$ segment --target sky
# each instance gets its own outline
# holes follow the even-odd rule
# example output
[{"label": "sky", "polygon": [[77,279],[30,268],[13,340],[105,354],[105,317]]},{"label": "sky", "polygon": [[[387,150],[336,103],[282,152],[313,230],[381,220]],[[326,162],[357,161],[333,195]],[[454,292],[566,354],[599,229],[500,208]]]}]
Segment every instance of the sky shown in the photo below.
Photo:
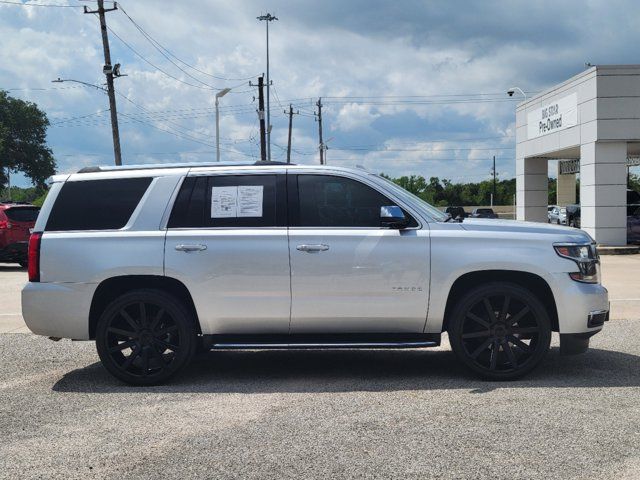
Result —
[{"label": "sky", "polygon": [[[585,64],[638,63],[640,8],[635,0],[579,1],[363,1],[212,1],[123,0],[117,10],[107,13],[112,62],[121,64],[122,77],[115,79],[124,164],[215,161],[215,94],[222,88],[233,89],[220,100],[220,140],[222,161],[260,160],[257,106],[257,77],[266,71],[265,23],[255,18],[268,12],[279,18],[270,24],[272,160],[285,161],[289,118],[283,111],[293,107],[292,163],[319,164],[316,102],[322,97],[323,129],[328,165],[359,166],[394,176],[409,175],[436,176],[458,182],[474,182],[489,178],[494,154],[500,179],[515,176],[515,107],[521,96],[507,97],[506,89],[517,85],[530,96],[585,70]],[[100,89],[73,82],[51,83],[56,78],[77,80],[104,87],[103,52],[97,15],[83,13],[83,6],[95,8],[95,1],[37,0],[23,6],[24,0],[1,0],[0,5],[0,86],[12,96],[37,103],[52,122],[47,135],[61,174],[89,165],[114,164],[107,95]],[[14,184],[28,186],[26,178],[15,174]]]}]

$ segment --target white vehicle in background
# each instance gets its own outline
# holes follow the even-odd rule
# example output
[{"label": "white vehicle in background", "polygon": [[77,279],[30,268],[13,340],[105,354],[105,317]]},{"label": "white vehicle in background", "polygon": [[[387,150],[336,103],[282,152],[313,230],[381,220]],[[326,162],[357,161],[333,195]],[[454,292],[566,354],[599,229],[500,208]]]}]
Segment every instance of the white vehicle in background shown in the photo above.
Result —
[{"label": "white vehicle in background", "polygon": [[512,379],[528,373],[541,362],[549,348],[552,332],[559,332],[562,354],[587,351],[590,337],[601,330],[608,316],[607,290],[600,285],[599,261],[593,240],[580,230],[523,222],[477,219],[456,220],[381,177],[359,169],[265,163],[246,165],[170,165],[88,168],[75,174],[55,176],[29,244],[29,281],[22,293],[23,316],[32,332],[49,337],[96,341],[98,353],[107,370],[123,381],[135,384],[161,383],[188,364],[198,349],[319,348],[401,348],[437,346],[444,331],[459,361],[475,372],[488,379]]},{"label": "white vehicle in background", "polygon": [[548,223],[560,225],[567,225],[567,212],[566,207],[554,206],[552,207],[554,208],[548,209]]}]

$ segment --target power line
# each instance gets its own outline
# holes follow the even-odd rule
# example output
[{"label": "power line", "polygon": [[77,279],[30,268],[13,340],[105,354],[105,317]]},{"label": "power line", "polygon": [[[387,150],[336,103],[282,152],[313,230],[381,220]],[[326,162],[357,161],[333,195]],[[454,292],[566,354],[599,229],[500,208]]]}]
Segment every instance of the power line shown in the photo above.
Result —
[{"label": "power line", "polygon": [[477,98],[479,99],[470,98],[468,99],[446,100],[388,100],[375,101],[335,100],[329,100],[324,103],[339,105],[351,104],[379,106],[410,105],[443,105],[466,104],[497,103],[512,103],[517,102],[517,99],[503,99],[497,98],[487,99]]},{"label": "power line", "polygon": [[126,113],[120,113],[124,116],[127,117],[136,122],[144,124],[163,132],[168,133],[182,139],[188,140],[205,145],[205,146],[214,147],[214,145],[209,144],[191,136],[186,134],[182,134],[171,130],[161,128],[147,121],[142,120],[135,118],[131,116]]},{"label": "power line", "polygon": [[[347,95],[335,96],[325,96],[322,98],[333,99],[338,99],[347,98],[358,99],[381,98],[430,98],[453,97],[463,97],[486,96],[504,96],[506,92],[475,92],[477,93],[454,94],[441,94],[419,95],[384,95],[362,96],[351,96]],[[526,92],[530,94],[534,94],[538,92]]]},{"label": "power line", "polygon": [[151,45],[165,58],[177,68],[190,78],[203,85],[213,89],[219,90],[219,88],[202,81],[185,70],[179,65],[168,55],[163,51],[164,47],[163,47],[145,32],[140,26],[135,23],[127,13],[123,11],[123,12],[131,21],[138,30]]},{"label": "power line", "polygon": [[26,3],[18,2],[14,1],[0,0],[0,3],[5,4],[12,5],[16,5],[26,7],[45,7],[66,8],[84,8],[78,5],[48,4]]},{"label": "power line", "polygon": [[[118,92],[117,92],[120,96],[126,100],[137,108],[144,112],[148,117],[151,117],[150,120],[159,120],[151,116],[151,111],[147,109],[141,105],[135,102],[124,95]],[[176,126],[178,130],[183,130],[183,134],[184,133],[188,135],[194,134],[199,135],[205,135],[188,129],[183,126],[177,123],[172,121],[165,118],[166,119],[160,119],[160,121],[164,121],[168,123],[172,124]]]},{"label": "power line", "polygon": [[162,73],[166,76],[174,80],[186,85],[197,88],[212,91],[219,90],[219,89],[209,86],[198,85],[187,82],[176,77],[167,72],[153,63],[141,54],[127,42],[118,35],[111,27],[107,27],[110,32],[117,38],[128,48],[136,55],[144,61],[155,69]]},{"label": "power line", "polygon": [[62,123],[73,122],[73,121],[101,114],[110,110],[106,109],[104,110],[99,110],[99,111],[83,115],[74,117],[69,117],[60,119],[55,121],[51,123],[52,126],[62,124]]},{"label": "power line", "polygon": [[214,75],[199,69],[178,57],[160,43],[141,27],[138,23],[134,21],[132,17],[120,6],[120,8],[123,13],[148,41],[158,48],[163,50],[168,55],[189,68],[197,72],[219,80],[234,81],[249,80],[255,78],[258,74],[249,77],[239,78],[228,78]]},{"label": "power line", "polygon": [[354,151],[370,151],[393,152],[430,152],[435,153],[443,151],[474,151],[479,150],[483,151],[504,150],[515,150],[515,147],[501,147],[479,148],[450,148],[434,150],[432,149],[424,149],[418,148],[414,149],[408,148],[384,148],[386,147],[378,148],[354,147],[349,147],[333,146],[331,150]]}]

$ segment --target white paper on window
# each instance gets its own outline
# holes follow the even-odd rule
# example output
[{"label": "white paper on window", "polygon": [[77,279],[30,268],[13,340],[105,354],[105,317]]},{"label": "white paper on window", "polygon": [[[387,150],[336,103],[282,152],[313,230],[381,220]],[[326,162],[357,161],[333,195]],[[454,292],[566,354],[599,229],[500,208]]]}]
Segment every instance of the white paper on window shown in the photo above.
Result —
[{"label": "white paper on window", "polygon": [[263,185],[257,186],[238,186],[237,215],[239,217],[263,217]]},{"label": "white paper on window", "polygon": [[233,218],[237,217],[238,187],[234,186],[228,187],[212,187],[211,206],[211,218]]}]

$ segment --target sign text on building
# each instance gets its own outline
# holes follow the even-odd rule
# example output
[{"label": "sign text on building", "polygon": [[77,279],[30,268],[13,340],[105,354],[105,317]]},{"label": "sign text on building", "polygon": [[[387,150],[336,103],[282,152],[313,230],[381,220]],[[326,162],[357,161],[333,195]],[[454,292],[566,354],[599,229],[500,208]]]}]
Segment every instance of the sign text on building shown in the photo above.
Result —
[{"label": "sign text on building", "polygon": [[559,131],[577,125],[577,92],[569,95],[528,113],[527,117],[528,129],[528,139],[532,139],[541,136]]}]

